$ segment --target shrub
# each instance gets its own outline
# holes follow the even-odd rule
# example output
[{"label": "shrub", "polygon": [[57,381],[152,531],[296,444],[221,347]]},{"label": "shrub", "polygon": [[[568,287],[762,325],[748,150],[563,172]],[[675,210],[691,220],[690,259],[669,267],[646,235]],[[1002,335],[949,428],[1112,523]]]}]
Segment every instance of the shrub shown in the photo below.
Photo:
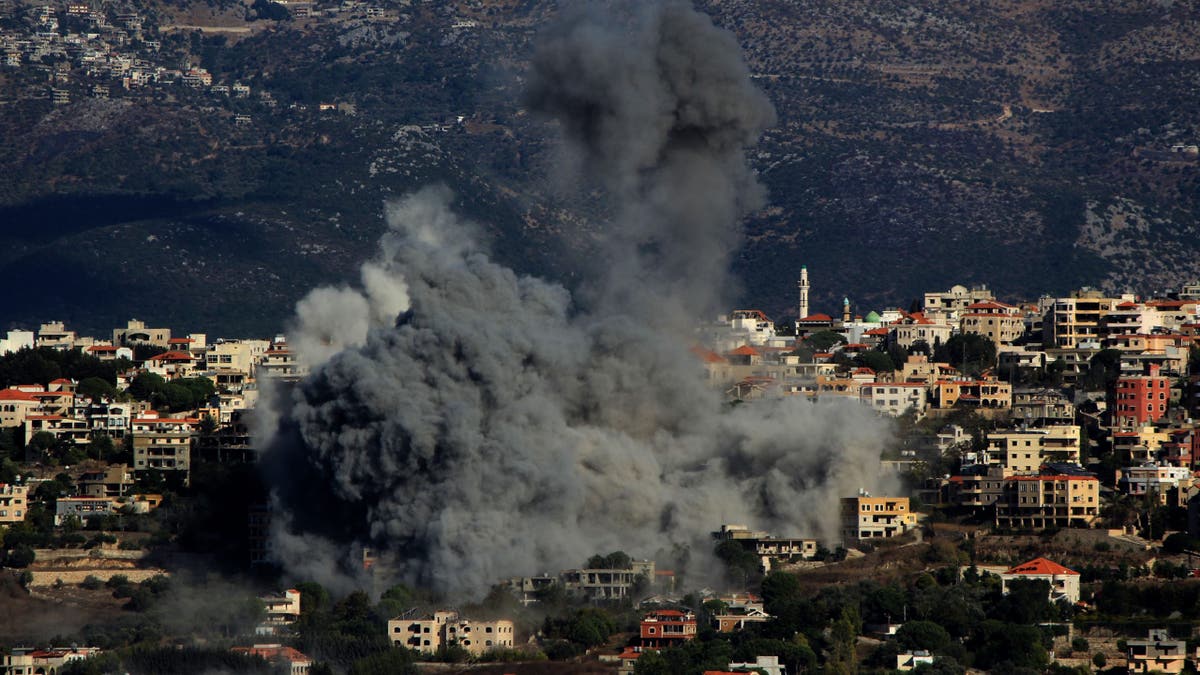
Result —
[{"label": "shrub", "polygon": [[104,582],[98,577],[94,575],[88,575],[80,584],[82,588],[89,590],[98,590],[104,586]]}]

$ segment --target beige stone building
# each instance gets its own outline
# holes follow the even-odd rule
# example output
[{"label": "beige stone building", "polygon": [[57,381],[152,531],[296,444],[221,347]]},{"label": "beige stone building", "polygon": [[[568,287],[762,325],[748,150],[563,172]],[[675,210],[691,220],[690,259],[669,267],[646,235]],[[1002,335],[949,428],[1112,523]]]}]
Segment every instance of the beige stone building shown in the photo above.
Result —
[{"label": "beige stone building", "polygon": [[858,541],[898,536],[916,527],[918,517],[910,509],[909,497],[872,497],[866,493],[858,496],[841,499],[841,531],[844,542],[851,543]]},{"label": "beige stone building", "polygon": [[183,472],[185,483],[190,473],[190,457],[198,423],[195,418],[178,418],[162,417],[153,411],[149,411],[142,417],[132,420],[131,427],[135,471],[144,471],[152,469],[168,472]]},{"label": "beige stone building", "polygon": [[1037,474],[1042,464],[1055,463],[1080,464],[1080,428],[1074,424],[1031,429],[1013,429],[987,433],[986,464],[1003,467],[1005,476],[1024,474]]},{"label": "beige stone building", "polygon": [[1042,529],[1054,527],[1090,527],[1099,517],[1100,506],[1099,481],[1094,475],[1086,474],[1080,468],[1076,473],[1011,476],[1005,480],[1005,494],[997,504],[996,523],[998,527],[1013,529]]},{"label": "beige stone building", "polygon": [[138,343],[150,344],[165,349],[170,349],[171,332],[169,328],[148,328],[144,322],[136,319],[130,319],[125,328],[114,328],[112,336],[112,344],[119,346],[131,346]]},{"label": "beige stone building", "polygon": [[26,516],[28,501],[28,489],[27,485],[0,484],[0,524],[23,522]]},{"label": "beige stone building", "polygon": [[457,645],[475,657],[496,649],[510,649],[514,648],[515,628],[512,620],[476,621],[463,618],[455,611],[438,611],[424,619],[395,618],[388,622],[388,637],[394,645],[413,649],[427,654],[436,652],[441,646]]},{"label": "beige stone building", "polygon": [[960,316],[960,329],[963,334],[971,334],[983,336],[993,342],[997,347],[1010,345],[1024,334],[1025,326],[1024,318],[1017,307],[991,301],[969,304]]}]

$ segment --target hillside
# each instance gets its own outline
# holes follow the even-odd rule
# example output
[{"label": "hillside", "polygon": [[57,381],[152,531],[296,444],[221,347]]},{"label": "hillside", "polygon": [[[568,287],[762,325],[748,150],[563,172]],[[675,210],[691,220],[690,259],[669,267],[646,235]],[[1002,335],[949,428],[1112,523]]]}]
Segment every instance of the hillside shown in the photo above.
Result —
[{"label": "hillside", "polygon": [[[127,3],[145,23],[122,44],[105,44],[134,65],[98,68],[87,49],[65,41],[81,19],[59,10],[56,40],[0,70],[0,279],[24,292],[5,294],[0,316],[9,325],[57,317],[84,331],[102,331],[132,316],[184,330],[268,334],[280,329],[295,299],[316,283],[353,278],[357,262],[374,250],[384,199],[434,180],[454,187],[464,211],[487,223],[499,257],[524,270],[572,282],[572,270],[586,260],[605,210],[593,194],[577,195],[554,177],[554,131],[520,109],[521,78],[536,30],[552,15],[553,3],[536,0],[457,0],[442,2],[317,3],[313,17],[279,15],[280,5],[138,0]],[[921,291],[984,281],[1006,298],[1065,292],[1080,285],[1149,291],[1200,276],[1196,155],[1172,149],[1198,143],[1195,77],[1200,60],[1200,12],[1194,2],[996,2],[709,0],[699,4],[741,39],[752,70],[778,109],[779,121],[752,159],[770,193],[770,205],[749,219],[730,302],[752,301],[777,317],[790,313],[799,265],[809,265],[816,309],[830,311],[847,295],[860,308],[905,305]],[[202,65],[217,86],[246,85],[246,96],[172,82],[122,83],[140,68],[182,71]],[[0,38],[11,52],[17,36],[47,28],[31,3],[0,0]]]}]

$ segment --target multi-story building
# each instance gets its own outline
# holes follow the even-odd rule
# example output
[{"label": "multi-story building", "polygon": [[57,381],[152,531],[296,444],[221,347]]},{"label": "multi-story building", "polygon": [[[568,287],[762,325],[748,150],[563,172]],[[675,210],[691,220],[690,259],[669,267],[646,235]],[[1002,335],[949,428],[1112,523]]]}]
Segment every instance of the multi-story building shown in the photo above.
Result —
[{"label": "multi-story building", "polygon": [[934,321],[918,313],[903,317],[889,326],[892,330],[892,339],[894,343],[906,349],[912,348],[916,343],[923,343],[932,348],[939,344],[945,343],[951,336],[954,330],[952,326]]},{"label": "multi-story building", "polygon": [[958,406],[967,406],[979,409],[1007,409],[1011,407],[1012,401],[1011,384],[994,379],[973,380],[967,379],[952,379],[937,381],[932,388],[932,406],[943,411]]},{"label": "multi-story building", "polygon": [[651,612],[644,616],[640,624],[639,632],[641,649],[663,649],[680,645],[695,638],[697,634],[697,622],[694,613],[675,610],[664,609]]},{"label": "multi-story building", "polygon": [[1126,640],[1126,651],[1129,673],[1161,673],[1172,675],[1184,672],[1188,656],[1187,641],[1180,639],[1172,639],[1166,629],[1150,629],[1148,633],[1148,638],[1144,640]]},{"label": "multi-story building", "polygon": [[932,292],[924,294],[923,311],[924,315],[936,322],[951,326],[958,325],[961,313],[965,311],[967,307],[974,304],[993,301],[995,296],[985,285],[969,288],[959,285],[955,285],[945,292]]},{"label": "multi-story building", "polygon": [[133,468],[137,471],[144,471],[154,469],[167,472],[182,472],[186,484],[190,474],[190,460],[191,450],[196,434],[197,420],[193,418],[178,418],[162,417],[153,411],[149,411],[142,417],[134,419],[131,424],[131,431],[134,460]]},{"label": "multi-story building", "polygon": [[593,602],[617,601],[628,597],[632,592],[640,577],[647,577],[647,581],[653,579],[653,568],[652,565],[647,576],[646,569],[579,569],[567,570],[561,573],[560,580],[565,590]]},{"label": "multi-story building", "polygon": [[1079,426],[1064,425],[1029,429],[1013,429],[987,433],[986,464],[1003,467],[1005,475],[1024,474],[1035,474],[1043,464],[1052,463],[1079,464],[1081,459],[1080,450],[1081,435]]},{"label": "multi-story building", "polygon": [[1084,344],[1093,343],[1099,345],[1103,336],[1101,328],[1102,319],[1122,302],[1134,300],[1131,296],[1120,298],[1105,297],[1102,293],[1093,289],[1084,289],[1072,293],[1072,297],[1055,299],[1043,321],[1043,342],[1048,348],[1075,349]]},{"label": "multi-story building", "polygon": [[864,492],[857,497],[841,498],[841,533],[844,541],[849,543],[858,541],[898,536],[916,527],[918,517],[910,510],[909,497],[872,497]]},{"label": "multi-story building", "polygon": [[35,341],[35,347],[45,347],[63,351],[67,351],[75,347],[77,338],[75,331],[66,330],[64,323],[60,322],[48,322],[40,325]]},{"label": "multi-story building", "polygon": [[1171,434],[1166,430],[1147,425],[1130,430],[1114,430],[1111,434],[1111,441],[1114,454],[1119,462],[1123,465],[1140,465],[1162,459],[1161,454],[1162,446],[1171,442]]},{"label": "multi-story building", "polygon": [[26,516],[28,501],[28,486],[22,485],[0,483],[0,524],[23,522]]},{"label": "multi-story building", "polygon": [[114,328],[112,335],[112,344],[119,346],[132,346],[139,343],[148,344],[166,349],[170,347],[171,332],[169,328],[148,328],[144,322],[136,319],[130,319],[125,328]]},{"label": "multi-story building", "polygon": [[1071,424],[1075,418],[1075,408],[1071,401],[1059,390],[1051,389],[1014,390],[1011,417],[1014,422],[1037,426],[1048,425]]},{"label": "multi-story building", "polygon": [[865,384],[860,387],[860,394],[862,402],[877,412],[894,417],[899,416],[909,411],[915,411],[918,417],[923,414],[927,406],[927,386],[921,383],[892,382],[894,383],[875,383]]},{"label": "multi-story building", "polygon": [[288,381],[297,381],[307,373],[307,368],[300,363],[296,355],[289,347],[285,338],[281,336],[277,336],[263,355],[257,367],[257,376]]},{"label": "multi-story building", "polygon": [[476,621],[463,618],[455,611],[437,611],[427,618],[417,619],[396,618],[388,621],[388,636],[393,644],[428,654],[433,653],[443,646],[456,645],[475,656],[498,649],[510,649],[514,646],[515,628],[512,620]]},{"label": "multi-story building", "polygon": [[1113,426],[1127,429],[1140,427],[1157,421],[1166,415],[1171,394],[1169,378],[1159,375],[1159,367],[1151,365],[1147,375],[1122,376],[1118,378],[1114,389],[1112,411]]},{"label": "multi-story building", "polygon": [[25,419],[23,427],[25,441],[27,445],[37,433],[48,433],[54,436],[56,441],[68,441],[76,445],[88,445],[91,440],[91,431],[86,419],[76,419],[54,414],[28,415]]},{"label": "multi-story building", "polygon": [[966,509],[977,514],[984,512],[989,513],[1004,496],[1004,469],[998,466],[974,465],[964,468],[962,472],[949,478],[945,484],[945,501],[953,506]]},{"label": "multi-story building", "polygon": [[77,481],[77,486],[80,496],[115,499],[120,498],[131,492],[134,485],[134,477],[131,470],[126,466],[110,466],[103,470],[84,472]]},{"label": "multi-story building", "polygon": [[988,339],[998,347],[1012,344],[1024,334],[1025,320],[1017,307],[990,301],[969,304],[960,315],[960,331],[964,334],[980,335]]},{"label": "multi-story building", "polygon": [[1127,466],[1116,471],[1116,487],[1121,493],[1136,497],[1154,496],[1161,504],[1167,505],[1171,495],[1183,495],[1193,484],[1193,471],[1188,467],[1161,465],[1154,463],[1149,463],[1138,466]]},{"label": "multi-story building", "polygon": [[1099,479],[1075,465],[1046,465],[1038,475],[1009,476],[1005,480],[1005,495],[997,502],[996,523],[998,527],[1010,529],[1043,529],[1055,527],[1090,527],[1100,516]]},{"label": "multi-story building", "polygon": [[41,401],[31,392],[16,388],[7,388],[0,391],[0,426],[6,427],[23,426],[27,417],[38,412],[41,407]]},{"label": "multi-story building", "polygon": [[263,621],[256,629],[256,635],[275,635],[299,619],[301,612],[301,593],[295,589],[288,589],[277,595],[260,596],[259,599],[263,604],[265,611],[265,617]]}]

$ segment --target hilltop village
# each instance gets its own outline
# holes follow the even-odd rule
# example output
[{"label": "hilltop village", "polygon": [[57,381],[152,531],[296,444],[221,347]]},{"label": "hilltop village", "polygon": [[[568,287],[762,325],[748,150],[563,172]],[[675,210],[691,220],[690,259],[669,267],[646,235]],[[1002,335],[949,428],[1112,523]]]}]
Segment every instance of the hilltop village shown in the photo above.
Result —
[{"label": "hilltop village", "polygon": [[[1200,550],[1200,490],[1196,486],[1200,282],[1154,298],[1087,290],[1030,301],[999,300],[984,286],[927,293],[909,307],[861,311],[847,299],[835,314],[810,311],[808,271],[803,270],[797,320],[776,323],[757,309],[736,310],[698,327],[690,352],[707,383],[735,407],[781,396],[867,407],[896,430],[880,461],[898,489],[892,494],[844,494],[838,542],[754,529],[754,523],[714,523],[711,541],[721,580],[686,573],[687,561],[711,552],[681,551],[658,561],[602,550],[573,569],[500,579],[482,601],[456,606],[420,588],[385,585],[384,563],[369,548],[352,552],[374,589],[341,594],[304,579],[283,587],[268,537],[274,514],[260,477],[252,433],[261,392],[302,379],[307,370],[284,338],[242,339],[181,335],[134,320],[102,337],[80,336],[58,321],[8,333],[0,343],[0,502],[5,593],[13,610],[0,624],[1,673],[209,672],[539,672],[554,660],[554,672],[693,673],[824,671],[1184,672],[1200,659],[1194,636],[1200,616],[1200,582],[1192,556]],[[36,616],[50,607],[72,607],[72,620],[41,630]]]}]

